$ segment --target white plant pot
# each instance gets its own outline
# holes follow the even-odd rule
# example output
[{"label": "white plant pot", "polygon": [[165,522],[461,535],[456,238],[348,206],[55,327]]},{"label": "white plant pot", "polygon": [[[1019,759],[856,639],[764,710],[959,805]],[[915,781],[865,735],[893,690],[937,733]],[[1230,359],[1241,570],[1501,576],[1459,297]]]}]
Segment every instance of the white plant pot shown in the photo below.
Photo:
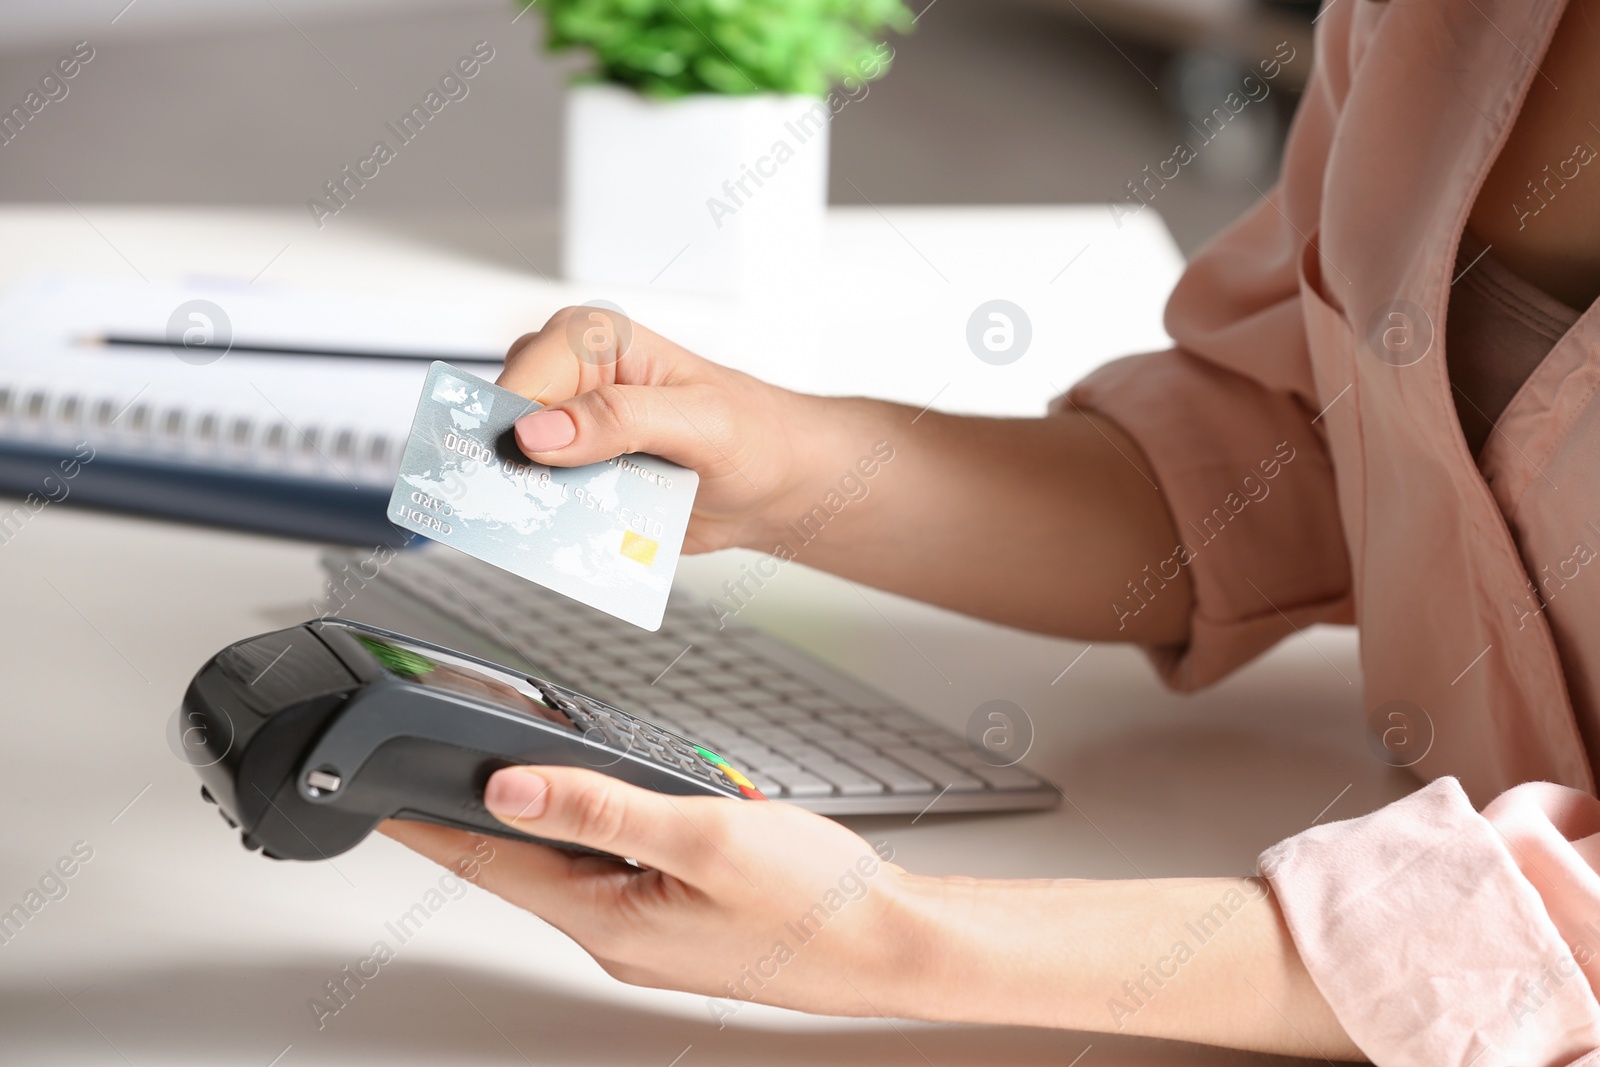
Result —
[{"label": "white plant pot", "polygon": [[824,99],[773,94],[750,96],[696,95],[669,101],[653,100],[615,85],[574,86],[568,93],[565,150],[563,269],[569,281],[645,286],[743,297],[802,284],[816,268],[826,207],[830,110]]}]

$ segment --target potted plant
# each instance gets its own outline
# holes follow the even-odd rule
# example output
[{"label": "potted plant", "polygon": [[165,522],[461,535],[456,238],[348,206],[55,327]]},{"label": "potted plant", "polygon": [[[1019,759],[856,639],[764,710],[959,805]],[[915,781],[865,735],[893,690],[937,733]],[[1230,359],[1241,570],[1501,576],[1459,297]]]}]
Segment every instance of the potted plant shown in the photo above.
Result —
[{"label": "potted plant", "polygon": [[548,50],[589,52],[593,67],[570,88],[566,108],[563,262],[569,280],[661,286],[734,295],[801,278],[814,262],[826,207],[829,126],[834,115],[866,95],[870,82],[886,73],[893,51],[881,36],[887,31],[909,32],[913,18],[901,0],[518,0],[544,13]]}]

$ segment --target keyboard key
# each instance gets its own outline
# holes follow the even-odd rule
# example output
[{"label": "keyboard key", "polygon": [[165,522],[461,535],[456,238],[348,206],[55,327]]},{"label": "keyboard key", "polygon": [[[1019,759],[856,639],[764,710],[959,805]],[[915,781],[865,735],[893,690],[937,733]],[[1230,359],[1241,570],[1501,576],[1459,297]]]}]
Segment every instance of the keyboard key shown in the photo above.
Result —
[{"label": "keyboard key", "polygon": [[969,768],[969,772],[983,780],[993,790],[1017,790],[1038,788],[1042,782],[1032,774],[1014,767],[994,767],[986,765],[980,765]]},{"label": "keyboard key", "polygon": [[764,676],[761,686],[769,691],[787,693],[796,695],[815,696],[819,691],[815,686],[792,675],[778,674]]},{"label": "keyboard key", "polygon": [[926,734],[937,734],[956,740],[963,740],[958,735],[939,726],[926,717],[901,708],[886,708],[861,712],[864,721],[874,725],[915,736]]},{"label": "keyboard key", "polygon": [[898,733],[882,729],[866,728],[852,731],[851,735],[856,741],[879,748],[904,746],[907,740]]},{"label": "keyboard key", "polygon": [[964,746],[961,751],[950,751],[939,753],[943,758],[985,781],[992,789],[1023,789],[1036,787],[1042,783],[1036,776],[1020,768],[1012,766],[994,766]]},{"label": "keyboard key", "polygon": [[983,781],[930,753],[918,748],[907,746],[885,749],[886,755],[931,778],[942,788],[948,787],[950,792],[972,792],[986,789]]},{"label": "keyboard key", "polygon": [[678,719],[683,720],[704,718],[704,714],[681,700],[668,698],[653,700],[651,705],[664,714],[669,714]]},{"label": "keyboard key", "polygon": [[814,712],[844,710],[839,699],[821,693],[813,695],[800,695],[792,698],[790,702],[798,707]]},{"label": "keyboard key", "polygon": [[744,670],[735,669],[733,673],[743,673],[755,685],[771,693],[789,692],[798,680],[776,665],[767,664],[755,659]]},{"label": "keyboard key", "polygon": [[725,671],[730,675],[736,677],[740,680],[740,684],[746,687],[760,687],[765,679],[776,674],[780,668],[758,661],[751,661],[747,659],[743,664],[732,666],[725,666]]},{"label": "keyboard key", "polygon": [[714,712],[722,710],[734,711],[746,709],[746,703],[742,700],[721,693],[705,692],[686,698],[687,702],[703,710]]},{"label": "keyboard key", "polygon": [[740,756],[747,766],[783,780],[786,773],[798,773],[802,771],[801,767],[781,753],[773,752],[767,754]]},{"label": "keyboard key", "polygon": [[786,796],[804,797],[830,796],[834,791],[833,786],[828,782],[818,777],[795,768],[791,770],[768,770],[764,772],[781,785]]},{"label": "keyboard key", "polygon": [[752,725],[745,727],[745,732],[750,736],[762,742],[771,746],[790,750],[802,743],[800,737],[794,732],[784,726],[772,725]]},{"label": "keyboard key", "polygon": [[804,768],[834,786],[838,793],[847,796],[877,795],[885,791],[882,783],[861,771],[842,762],[829,760],[804,760]]},{"label": "keyboard key", "polygon": [[695,678],[709,688],[726,691],[738,691],[748,687],[749,683],[746,678],[720,667],[716,667],[709,670],[702,668]]},{"label": "keyboard key", "polygon": [[909,770],[901,764],[881,756],[855,757],[848,761],[855,766],[883,783],[892,794],[932,793],[936,791],[932,782]]},{"label": "keyboard key", "polygon": [[745,776],[760,792],[769,798],[777,798],[783,795],[783,788],[781,784],[772,778],[756,773],[750,773]]},{"label": "keyboard key", "polygon": [[809,766],[814,763],[830,763],[836,761],[836,756],[817,745],[807,742],[797,741],[791,744],[772,745],[803,766]]},{"label": "keyboard key", "polygon": [[743,728],[759,728],[769,725],[770,719],[765,715],[755,710],[743,708],[716,710],[714,717],[717,721]]},{"label": "keyboard key", "polygon": [[587,668],[589,674],[605,684],[618,687],[632,686],[638,684],[638,678],[633,672],[607,665],[595,665]]},{"label": "keyboard key", "polygon": [[664,698],[668,700],[672,699],[665,691],[648,685],[643,685],[636,683],[631,683],[616,686],[616,691],[632,699],[643,702],[656,702]]},{"label": "keyboard key", "polygon": [[732,728],[718,725],[703,726],[692,732],[686,731],[685,736],[692,740],[704,743],[718,751],[730,745],[751,740]]},{"label": "keyboard key", "polygon": [[728,758],[730,762],[737,761],[757,766],[780,759],[778,754],[756,742],[745,740],[724,745],[715,751]]},{"label": "keyboard key", "polygon": [[853,740],[843,740],[819,739],[816,743],[818,747],[838,757],[854,763],[863,758],[876,758],[878,754],[875,749],[859,741]]}]

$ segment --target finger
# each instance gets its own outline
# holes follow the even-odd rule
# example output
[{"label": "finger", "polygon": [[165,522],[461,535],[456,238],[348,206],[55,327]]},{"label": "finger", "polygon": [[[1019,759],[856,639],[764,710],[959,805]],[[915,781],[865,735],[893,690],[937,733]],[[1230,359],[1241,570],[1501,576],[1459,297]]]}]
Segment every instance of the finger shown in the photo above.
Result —
[{"label": "finger", "polygon": [[506,850],[514,846],[534,850],[518,864],[539,878],[552,879],[567,877],[572,859],[564,853],[528,842],[516,842],[419,821],[391,819],[379,825],[379,832],[432,860],[458,876],[480,884],[489,865],[506,854]]},{"label": "finger", "polygon": [[641,871],[615,862],[588,857],[575,857],[546,846],[463,831],[422,822],[389,819],[380,826],[378,831],[470,882],[565,929],[588,914],[595,905],[604,907]]},{"label": "finger", "polygon": [[544,404],[554,403],[601,384],[620,381],[631,384],[665,383],[704,363],[698,357],[610,309],[580,306],[564,308],[553,315],[539,331],[521,336],[508,350],[505,367],[497,380],[498,385]]},{"label": "finger", "polygon": [[724,838],[722,818],[732,800],[703,797],[674,797],[637,787],[598,772],[577,767],[508,767],[491,776],[485,792],[485,806],[496,818],[522,832],[547,839],[571,843],[630,858],[695,885],[718,872],[716,860],[727,863],[716,842]]},{"label": "finger", "polygon": [[705,474],[737,468],[738,445],[734,441],[725,395],[713,387],[697,385],[671,386],[604,384],[516,421],[515,432],[519,446],[532,459],[552,466],[579,466],[635,452],[651,453]]},{"label": "finger", "polygon": [[539,336],[539,331],[532,331],[522,335],[515,340],[508,349],[502,362],[509,363],[518,358],[520,353]]},{"label": "finger", "polygon": [[544,329],[522,335],[508,349],[502,370],[495,384],[542,404],[552,403],[573,396],[580,387],[582,365],[559,345],[559,331],[551,332],[551,323],[547,323]]}]

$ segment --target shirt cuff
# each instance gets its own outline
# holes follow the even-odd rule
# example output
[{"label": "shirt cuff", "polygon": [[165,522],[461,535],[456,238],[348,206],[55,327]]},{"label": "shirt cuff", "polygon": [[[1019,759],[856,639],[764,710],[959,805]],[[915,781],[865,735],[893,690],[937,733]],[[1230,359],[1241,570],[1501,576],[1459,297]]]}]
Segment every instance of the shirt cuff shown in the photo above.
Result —
[{"label": "shirt cuff", "polygon": [[1270,882],[1304,964],[1353,1041],[1380,1067],[1498,1067],[1570,1064],[1600,1048],[1600,1010],[1588,979],[1550,916],[1543,897],[1520,867],[1507,838],[1473,807],[1454,778],[1444,778],[1366,817],[1313,828],[1262,853],[1259,869]]},{"label": "shirt cuff", "polygon": [[1136,614],[1186,568],[1195,599],[1187,645],[1145,649],[1168,685],[1187,691],[1212,683],[1297,630],[1316,622],[1351,622],[1350,572],[1331,460],[1310,416],[1292,397],[1182,351],[1174,350],[1119,359],[1092,373],[1052,405],[1052,411],[1086,410],[1110,419],[1138,445],[1153,470],[1179,538],[1166,558],[1150,561],[1110,610],[1121,620]]}]

